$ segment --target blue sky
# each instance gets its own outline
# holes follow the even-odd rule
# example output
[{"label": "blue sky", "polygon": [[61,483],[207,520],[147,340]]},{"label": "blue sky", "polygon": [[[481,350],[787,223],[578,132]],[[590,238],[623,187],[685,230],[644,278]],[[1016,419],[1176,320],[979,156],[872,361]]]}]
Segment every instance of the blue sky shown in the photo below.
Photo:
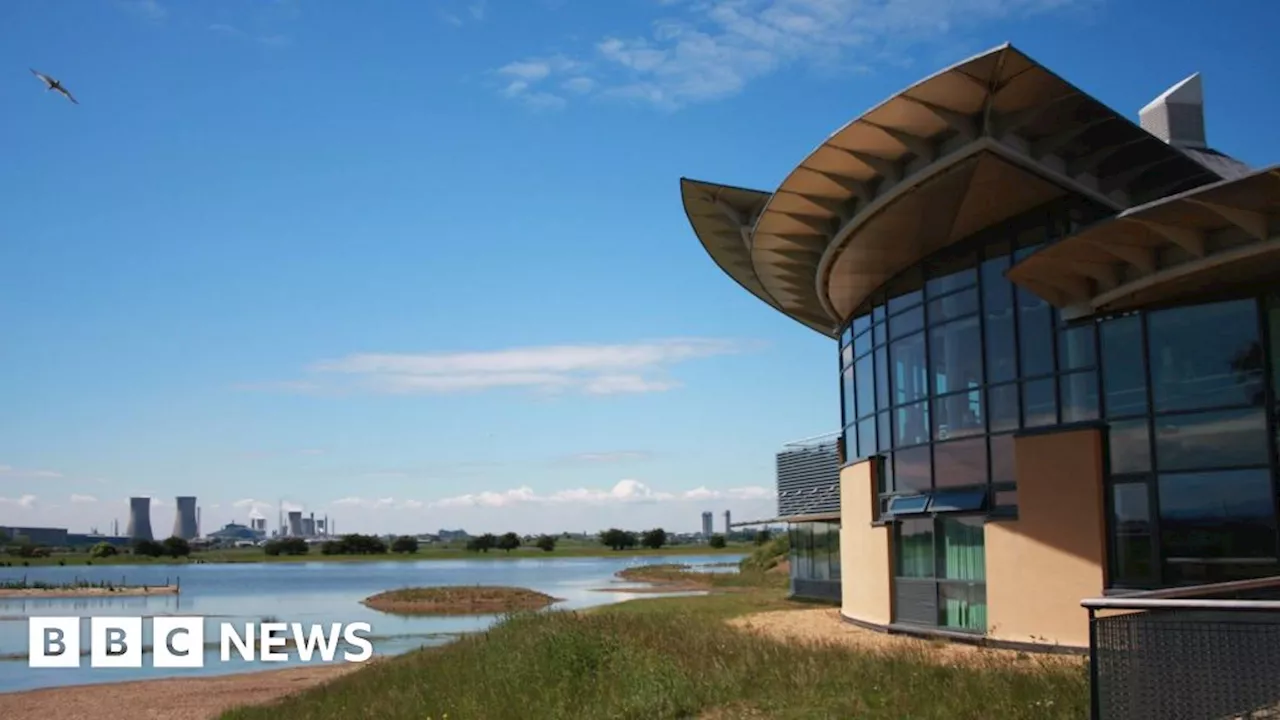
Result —
[{"label": "blue sky", "polygon": [[[770,190],[828,134],[906,84],[1006,40],[1129,115],[1191,71],[1204,72],[1210,142],[1257,167],[1280,161],[1272,127],[1280,102],[1259,90],[1280,86],[1272,42],[1280,8],[1270,3],[1221,4],[1206,14],[1201,2],[1136,0],[437,0],[364,4],[329,1],[11,0],[0,5],[0,193],[0,371],[0,523],[110,527],[131,494],[200,496],[206,530],[256,510],[274,519],[277,501],[335,517],[349,530],[590,530],[616,523],[696,530],[701,509],[767,516],[775,450],[781,442],[835,429],[840,415],[833,343],[770,310],[718,271],[686,226],[677,187],[681,175]],[[29,67],[61,79],[81,105],[44,92]],[[166,528],[173,507],[156,503],[156,523]]]}]

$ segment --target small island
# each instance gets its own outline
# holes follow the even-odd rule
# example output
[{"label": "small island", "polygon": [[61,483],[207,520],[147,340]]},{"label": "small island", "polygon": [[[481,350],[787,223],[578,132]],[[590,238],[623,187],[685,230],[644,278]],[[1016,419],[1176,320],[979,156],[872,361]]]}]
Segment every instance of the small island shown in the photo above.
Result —
[{"label": "small island", "polygon": [[105,582],[92,583],[81,581],[58,583],[28,582],[22,581],[0,581],[0,599],[15,598],[63,598],[130,597],[160,595],[178,595],[181,587],[176,584],[154,585],[128,585]]},{"label": "small island", "polygon": [[392,614],[407,615],[491,615],[543,609],[562,600],[539,592],[523,588],[494,586],[440,586],[436,587],[405,588],[383,592],[365,599],[361,603],[375,610]]}]

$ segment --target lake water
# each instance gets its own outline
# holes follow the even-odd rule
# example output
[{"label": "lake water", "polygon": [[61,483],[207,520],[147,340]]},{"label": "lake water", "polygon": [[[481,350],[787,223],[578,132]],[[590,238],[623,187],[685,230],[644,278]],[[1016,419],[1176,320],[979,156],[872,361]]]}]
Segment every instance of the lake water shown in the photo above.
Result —
[{"label": "lake water", "polygon": [[[206,617],[206,642],[217,643],[220,622],[253,623],[269,616],[282,622],[312,624],[367,622],[372,626],[371,638],[376,655],[389,655],[448,642],[459,634],[481,630],[497,620],[496,616],[398,617],[367,609],[359,601],[378,592],[402,587],[444,585],[505,585],[530,588],[564,600],[554,609],[582,609],[643,596],[635,593],[595,591],[602,587],[635,588],[644,586],[619,582],[614,574],[629,566],[664,563],[700,565],[735,562],[742,556],[666,556],[497,560],[396,562],[316,562],[171,566],[105,566],[0,568],[0,579],[61,583],[79,580],[158,585],[179,577],[182,591],[176,596],[39,599],[0,598],[0,657],[23,655],[21,659],[0,660],[0,692],[69,685],[180,676],[223,674],[281,667],[302,662],[294,653],[287,662],[247,662],[232,651],[233,662],[221,663],[218,648],[207,649],[205,667],[196,669],[151,668],[151,654],[143,654],[143,668],[89,668],[89,657],[81,657],[81,667],[64,669],[29,668],[26,663],[29,616],[138,616],[193,615]],[[88,620],[82,620],[81,644],[88,646]],[[150,646],[149,622],[144,621],[145,643]]]}]

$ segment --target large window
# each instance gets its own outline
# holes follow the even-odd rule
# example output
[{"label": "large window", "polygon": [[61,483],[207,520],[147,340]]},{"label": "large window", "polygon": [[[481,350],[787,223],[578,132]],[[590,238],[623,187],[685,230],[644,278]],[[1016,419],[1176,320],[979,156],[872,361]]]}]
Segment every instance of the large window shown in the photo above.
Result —
[{"label": "large window", "polygon": [[807,522],[792,524],[789,528],[791,576],[794,580],[807,581],[834,581],[838,584],[840,576],[839,524],[835,522]]},{"label": "large window", "polygon": [[1158,310],[1102,321],[1099,336],[1103,362],[1102,409],[1109,422],[1108,518],[1111,586],[1143,588],[1222,581],[1279,573],[1275,483],[1275,392],[1267,380],[1267,355],[1262,349],[1275,342],[1278,326],[1265,320],[1277,316],[1254,299],[1248,299]]},{"label": "large window", "polygon": [[980,633],[987,632],[984,534],[982,517],[953,516],[934,518],[908,518],[895,524],[894,553],[896,560],[895,605],[899,610],[894,621]]},{"label": "large window", "polygon": [[842,337],[841,362],[846,453],[850,462],[881,454],[885,469],[880,486],[882,515],[897,506],[896,498],[960,488],[983,489],[989,494],[980,511],[1014,499],[1010,434],[1022,429],[1096,420],[1101,414],[1103,389],[1098,376],[1098,340],[1094,324],[1066,327],[1049,304],[1014,285],[1003,275],[1012,263],[1054,237],[1071,208],[1051,205],[936,254],[892,278],[850,322]]}]

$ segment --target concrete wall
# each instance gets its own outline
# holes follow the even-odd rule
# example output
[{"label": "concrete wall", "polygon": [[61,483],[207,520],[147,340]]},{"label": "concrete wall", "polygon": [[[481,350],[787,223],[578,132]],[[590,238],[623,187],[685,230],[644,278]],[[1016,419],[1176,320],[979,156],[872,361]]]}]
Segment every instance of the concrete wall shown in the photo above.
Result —
[{"label": "concrete wall", "polygon": [[989,635],[992,639],[1088,647],[1087,612],[1078,604],[1083,598],[1100,596],[1105,585],[1106,554],[1103,477],[1104,471],[1101,430],[1090,428],[1024,436],[1015,439],[1015,460],[1018,500],[1018,520],[987,521],[985,533]]},{"label": "concrete wall", "polygon": [[840,498],[841,520],[840,538],[842,586],[842,614],[850,619],[887,626],[892,620],[892,573],[890,528],[871,525],[877,516],[876,459],[872,458],[843,469],[840,474]]}]

